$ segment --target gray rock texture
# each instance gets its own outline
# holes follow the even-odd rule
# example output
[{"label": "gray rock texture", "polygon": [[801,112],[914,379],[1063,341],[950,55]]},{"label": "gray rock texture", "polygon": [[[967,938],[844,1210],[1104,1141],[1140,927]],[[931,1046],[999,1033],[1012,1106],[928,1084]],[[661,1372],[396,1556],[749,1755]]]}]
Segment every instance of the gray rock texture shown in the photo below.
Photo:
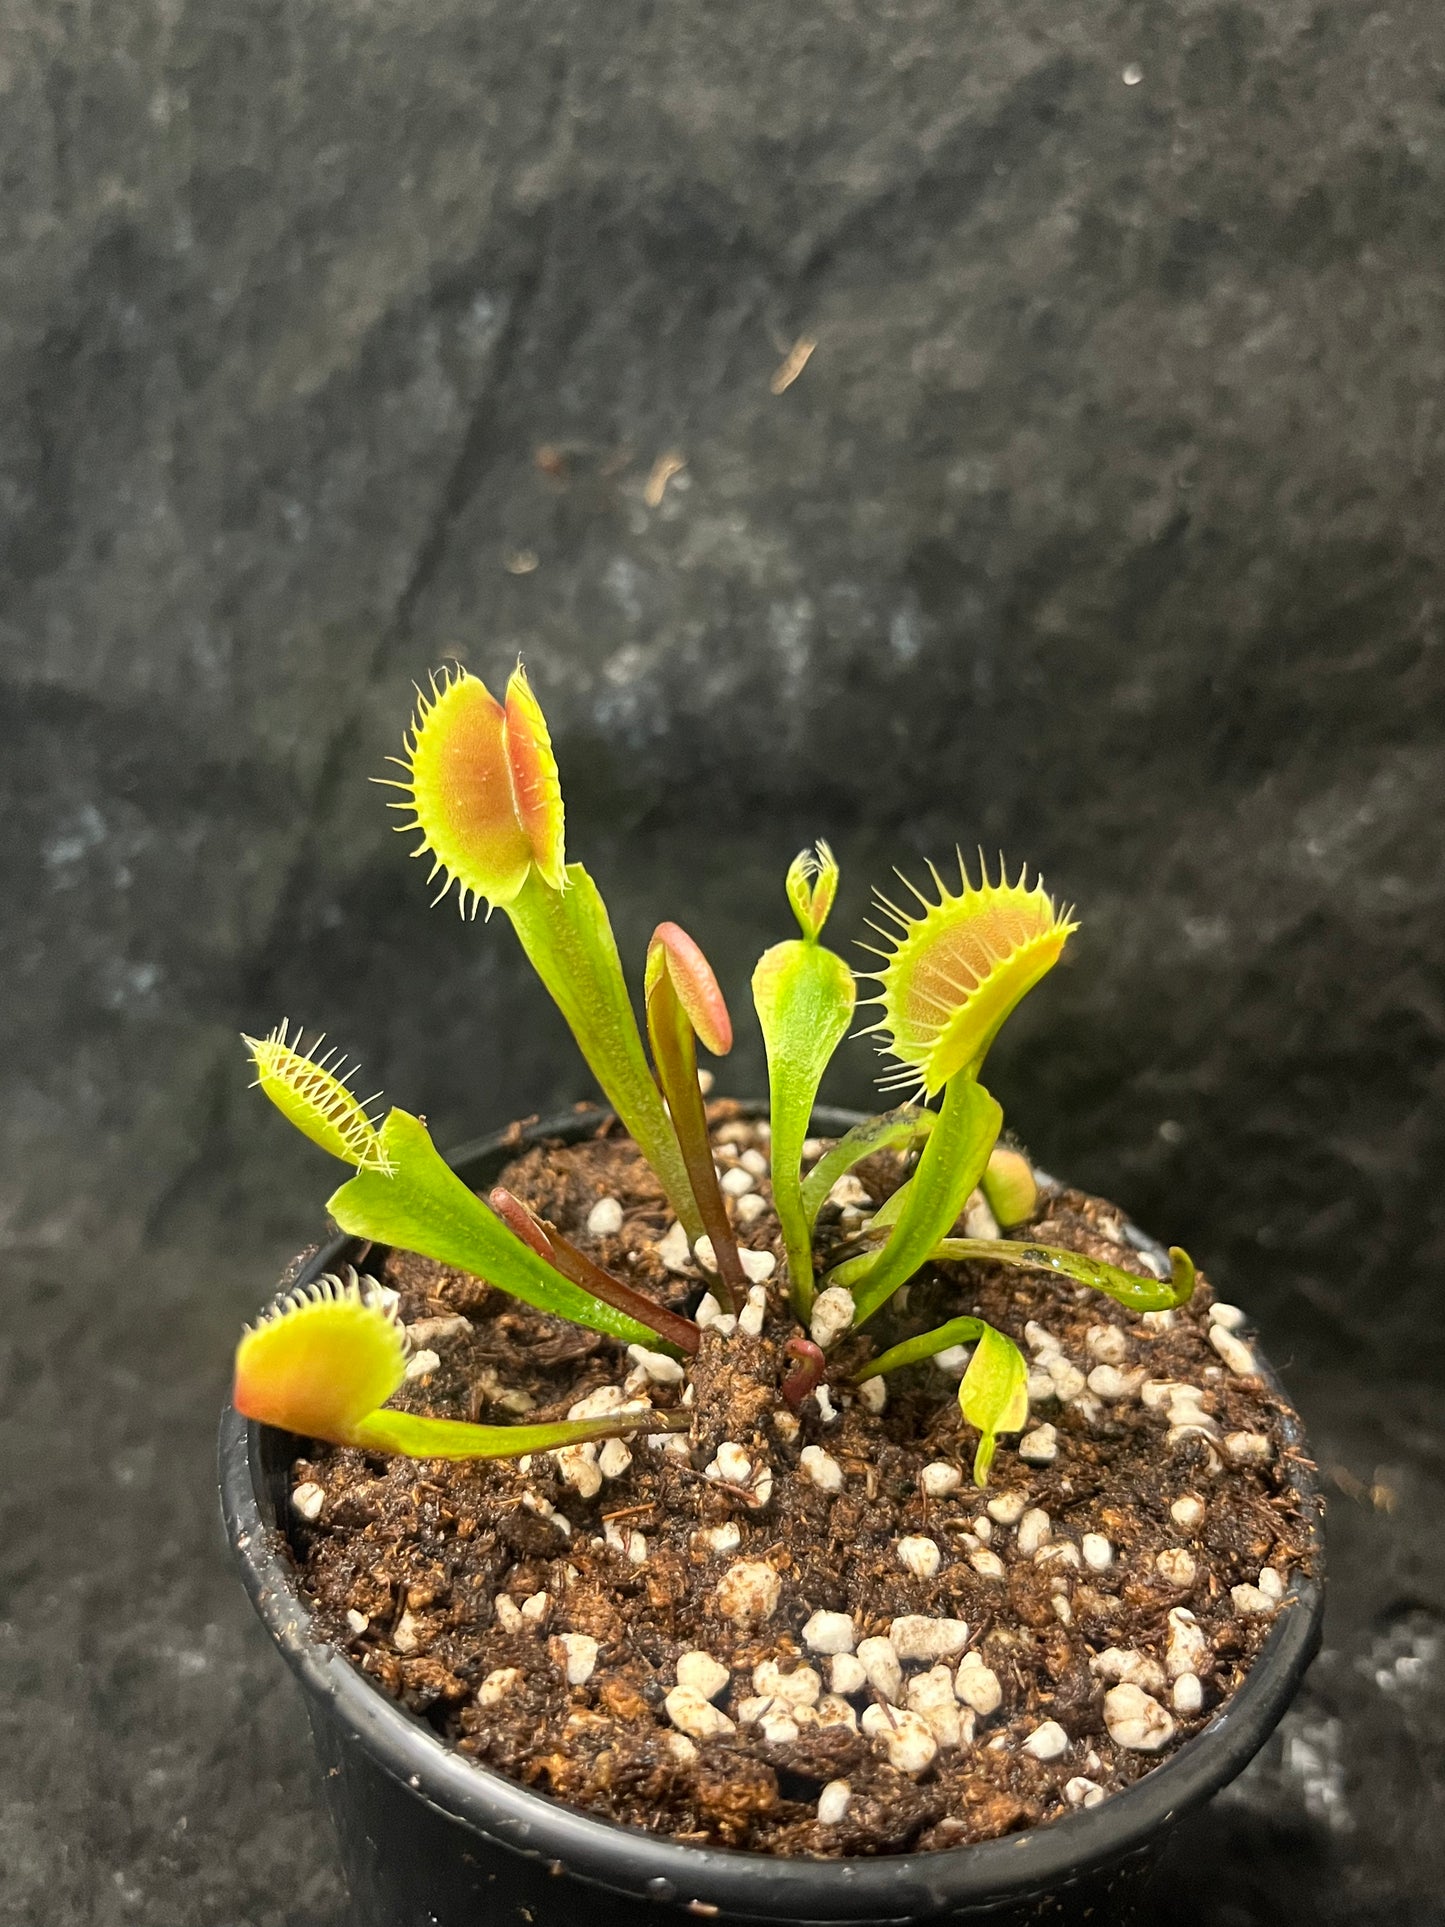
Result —
[{"label": "gray rock texture", "polygon": [[[976,843],[1037,864],[1084,914],[1073,958],[1010,1028],[989,1080],[1034,1152],[1189,1247],[1256,1316],[1298,1393],[1336,1498],[1329,1647],[1273,1755],[1192,1831],[1161,1921],[1439,1921],[1445,1658],[1440,1319],[1445,565],[1445,25],[1433,1],[906,0],[797,8],[551,4],[11,0],[0,28],[0,653],[4,1037],[0,1201],[6,1263],[0,1921],[332,1927],[343,1905],[290,1688],[249,1619],[214,1529],[209,1444],[236,1328],[316,1222],[329,1174],[248,1092],[234,1033],[289,1015],[325,1027],[446,1141],[587,1092],[585,1076],[506,929],[433,911],[375,790],[419,679],[448,656],[500,677],[521,650],[554,725],[577,854],[596,871],[633,960],[660,916],[684,922],[717,962],[741,1032],[727,1087],[761,1086],[746,973],[787,924],[780,871],[803,840],[829,835],[846,866],[838,933],[860,927],[869,882]],[[866,1103],[871,1063],[852,1045],[828,1094]],[[800,337],[817,348],[782,394],[772,377]]]}]

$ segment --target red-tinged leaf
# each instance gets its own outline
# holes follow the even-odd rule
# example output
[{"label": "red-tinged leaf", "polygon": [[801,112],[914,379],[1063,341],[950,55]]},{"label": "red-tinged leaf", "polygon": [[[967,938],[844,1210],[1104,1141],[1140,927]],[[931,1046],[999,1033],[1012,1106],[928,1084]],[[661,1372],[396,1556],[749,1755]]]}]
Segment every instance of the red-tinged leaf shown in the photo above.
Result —
[{"label": "red-tinged leaf", "polygon": [[431,876],[444,876],[443,897],[456,882],[463,912],[485,899],[489,904],[507,905],[520,891],[535,858],[532,842],[516,807],[505,729],[506,712],[484,684],[462,668],[433,677],[429,696],[422,694],[401,763],[408,780],[391,785],[407,793],[407,801],[393,807],[412,811],[412,819],[398,828],[421,831],[422,841],[413,854],[433,857]]},{"label": "red-tinged leaf", "polygon": [[784,1347],[785,1355],[797,1361],[792,1369],[785,1377],[780,1388],[785,1401],[795,1413],[800,1411],[804,1402],[824,1380],[826,1364],[823,1352],[813,1340],[796,1335],[787,1341]]},{"label": "red-tinged leaf", "polygon": [[504,735],[516,813],[526,834],[537,869],[550,888],[561,892],[565,884],[564,811],[557,765],[544,715],[519,664],[509,681],[506,694]]},{"label": "red-tinged leaf", "polygon": [[548,1235],[525,1205],[504,1187],[498,1186],[490,1191],[488,1201],[492,1209],[516,1236],[542,1258],[550,1263],[554,1262],[554,1249]]},{"label": "red-tinged leaf", "polygon": [[731,1021],[723,995],[706,957],[693,939],[674,922],[659,923],[648,948],[647,983],[650,988],[660,970],[666,968],[680,1004],[697,1037],[715,1057],[729,1054],[733,1041]]}]

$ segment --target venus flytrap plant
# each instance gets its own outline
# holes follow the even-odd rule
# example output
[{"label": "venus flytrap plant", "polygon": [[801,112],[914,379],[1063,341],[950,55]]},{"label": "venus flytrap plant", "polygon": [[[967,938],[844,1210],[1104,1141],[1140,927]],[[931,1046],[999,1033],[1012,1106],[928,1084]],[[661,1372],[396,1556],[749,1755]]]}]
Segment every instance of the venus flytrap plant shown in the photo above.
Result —
[{"label": "venus flytrap plant", "polygon": [[[799,1330],[780,1338],[778,1396],[798,1412],[815,1396],[830,1420],[828,1348],[848,1338],[928,1263],[1036,1270],[1104,1292],[1134,1311],[1160,1311],[1185,1303],[1195,1284],[1189,1256],[1173,1247],[1169,1280],[1146,1277],[1021,1236],[980,1239],[953,1235],[971,1193],[980,1188],[1001,1228],[1026,1228],[1039,1217],[1040,1185],[1026,1156],[999,1141],[1003,1113],[979,1077],[1000,1025],[1054,964],[1076,926],[1036,882],[961,875],[906,910],[880,896],[877,1034],[911,1100],[853,1127],[802,1174],[803,1149],[822,1078],[855,1010],[854,973],[819,940],[836,896],[839,867],[824,842],[792,863],[785,884],[801,935],[769,948],[751,979],[769,1064],[772,1192]],[[519,666],[500,701],[462,669],[434,678],[406,740],[404,804],[444,895],[455,885],[463,912],[502,906],[622,1121],[659,1178],[692,1248],[711,1243],[714,1343],[738,1324],[760,1337],[769,1309],[747,1276],[718,1180],[697,1066],[697,1043],[722,1056],[733,1044],[726,1001],[701,949],[676,923],[658,924],[647,952],[644,992],[649,1065],[603,902],[583,867],[565,862],[562,794],[546,724]],[[467,1271],[525,1303],[623,1344],[692,1360],[704,1347],[702,1326],[623,1282],[501,1185],[484,1202],[445,1164],[419,1117],[357,1101],[333,1052],[318,1060],[286,1026],[248,1042],[260,1087],[298,1129],[354,1171],[328,1202],[341,1230]],[[384,1410],[405,1369],[404,1341],[374,1296],[338,1286],[286,1300],[241,1342],[236,1403],[253,1416],[336,1441],[422,1456],[494,1456],[622,1434],[626,1415],[556,1427],[480,1427]],[[893,1345],[860,1368],[848,1351],[854,1387],[965,1342],[974,1347],[958,1393],[964,1422],[978,1430],[974,1478],[984,1484],[999,1435],[1027,1423],[1026,1364],[1012,1340],[977,1317],[963,1316]],[[840,1250],[816,1299],[814,1242],[820,1213],[835,1183],[864,1159],[884,1151],[917,1159],[911,1172]],[[644,1401],[646,1429],[665,1432],[688,1423]]]},{"label": "venus flytrap plant", "polygon": [[727,1055],[732,1046],[731,1020],[718,983],[700,948],[677,924],[659,923],[648,948],[645,981],[646,1023],[657,1076],[681,1150],[693,1195],[716,1261],[720,1300],[726,1312],[734,1312],[748,1285],[718,1183],[697,1067],[696,1042],[699,1038],[714,1056]]},{"label": "venus flytrap plant", "polygon": [[[422,1118],[355,1097],[345,1064],[285,1026],[248,1042],[259,1087],[298,1130],[349,1168],[328,1209],[388,1286],[351,1268],[279,1297],[241,1337],[233,1372],[235,1412],[294,1437],[267,1440],[267,1463],[296,1452],[289,1500],[310,1609],[352,1662],[477,1757],[550,1798],[574,1805],[601,1705],[622,1748],[668,1761],[669,1809],[656,1824],[685,1842],[714,1838],[716,1742],[748,1768],[807,1775],[814,1727],[849,1743],[815,1807],[751,1813],[734,1847],[834,1855],[855,1785],[886,1757],[898,1794],[851,1808],[849,1851],[928,1848],[929,1812],[962,1813],[979,1837],[1008,1821],[973,1817],[975,1783],[1017,1791],[1016,1752],[1047,1764],[1072,1803],[1091,1804],[1138,1778],[1138,1760],[1213,1720],[1256,1645],[1222,1619],[1283,1608],[1302,1536],[1281,1475],[1295,1436],[1269,1418],[1278,1390],[1223,1306],[1176,1317],[1195,1289],[1194,1265],[1033,1168],[981,1078],[1000,1026],[1059,959],[1076,924],[1036,880],[964,870],[904,907],[881,897],[875,1034],[892,1060],[890,1109],[817,1143],[847,1120],[817,1107],[823,1079],[859,1003],[853,971],[822,942],[840,875],[826,842],[794,858],[784,884],[799,930],[760,957],[750,981],[768,1064],[769,1108],[705,1103],[697,1047],[725,1056],[734,1037],[724,993],[700,946],[674,922],[657,924],[647,950],[639,1026],[604,905],[585,869],[565,861],[561,788],[545,722],[519,666],[500,701],[462,670],[433,681],[406,744],[406,823],[465,912],[502,907],[616,1109],[503,1133],[460,1164],[487,1177],[481,1196],[441,1157]],[[1100,1750],[1058,1720],[1048,1674],[1103,1679]],[[1270,1544],[1237,1548],[1206,1523],[1235,1497],[1264,1489],[1278,1528]],[[658,1662],[641,1697],[608,1673],[610,1629],[625,1622]],[[484,1282],[462,1318],[432,1295],[408,1251]],[[1050,1667],[1007,1671],[1023,1621],[1049,1644]],[[986,1488],[1003,1440],[1027,1430],[986,1505],[965,1488]],[[1096,1653],[1099,1597],[1116,1594],[1110,1653]],[[860,1506],[867,1514],[866,1558],[846,1557]],[[234,1412],[223,1435],[223,1465],[241,1466]],[[498,1314],[497,1290],[545,1316]],[[625,1787],[599,1811],[635,1820]],[[1125,1308],[1100,1320],[1094,1290]],[[906,1796],[926,1774],[933,1807]],[[951,1615],[987,1604],[973,1628]]]},{"label": "venus flytrap plant", "polygon": [[819,938],[836,893],[839,871],[828,845],[820,841],[814,853],[802,852],[787,872],[786,889],[803,935],[766,950],[752,974],[752,992],[766,1047],[769,1077],[772,1190],[788,1261],[793,1309],[806,1324],[814,1298],[812,1236],[818,1210],[805,1206],[801,1176],[802,1151],[822,1076],[851,1022],[856,999],[854,975],[841,958],[820,944]]}]

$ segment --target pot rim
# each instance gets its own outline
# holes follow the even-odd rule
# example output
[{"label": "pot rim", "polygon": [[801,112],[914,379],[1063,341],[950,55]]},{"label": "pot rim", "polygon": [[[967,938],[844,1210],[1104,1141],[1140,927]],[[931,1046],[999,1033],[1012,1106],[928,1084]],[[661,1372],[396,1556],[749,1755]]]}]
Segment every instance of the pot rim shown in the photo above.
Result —
[{"label": "pot rim", "polygon": [[[968,1907],[1067,1886],[1074,1877],[1145,1850],[1156,1835],[1238,1776],[1283,1716],[1319,1643],[1323,1604],[1323,1510],[1310,1459],[1302,1451],[1294,1466],[1317,1570],[1293,1576],[1273,1627],[1239,1690],[1200,1733],[1134,1784],[1100,1803],[1023,1832],[956,1848],[864,1859],[802,1859],[686,1844],[579,1812],[467,1759],[373,1685],[343,1654],[316,1634],[270,1505],[260,1451],[264,1427],[243,1419],[228,1402],[219,1427],[219,1477],[223,1523],[254,1607],[304,1689],[388,1775],[438,1811],[501,1846],[619,1895],[770,1921],[902,1922],[941,1908]],[[578,1140],[610,1113],[597,1107],[563,1112],[524,1127],[522,1143],[548,1137]],[[305,1285],[345,1260],[358,1241],[342,1234],[316,1249],[296,1276]],[[461,1146],[448,1160],[460,1169],[517,1144],[510,1132],[498,1132]],[[833,1136],[858,1121],[862,1114],[819,1105],[814,1126]],[[1290,1407],[1286,1425],[1290,1444],[1304,1446],[1303,1429]],[[1131,1243],[1162,1255],[1162,1247],[1129,1224]],[[1260,1373],[1282,1399],[1284,1390],[1266,1359]],[[743,1115],[764,1115],[767,1106],[743,1103]]]}]

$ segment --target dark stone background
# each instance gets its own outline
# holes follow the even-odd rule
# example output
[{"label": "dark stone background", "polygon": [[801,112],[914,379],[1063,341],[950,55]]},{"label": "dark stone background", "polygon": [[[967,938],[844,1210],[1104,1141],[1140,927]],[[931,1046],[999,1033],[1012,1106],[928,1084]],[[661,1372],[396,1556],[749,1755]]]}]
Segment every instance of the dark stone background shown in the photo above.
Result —
[{"label": "dark stone background", "polygon": [[[1334,1500],[1328,1645],[1282,1737],[1234,1793],[1185,1831],[1161,1924],[1440,1922],[1445,1727],[1441,1040],[1445,405],[1445,28],[1437,1],[921,0],[800,6],[396,0],[13,0],[0,18],[0,644],[4,651],[0,1204],[5,1270],[0,1920],[108,1927],[336,1927],[343,1901],[294,1695],[231,1579],[215,1522],[210,1443],[235,1335],[288,1251],[311,1237],[330,1173],[249,1095],[235,1032],[288,1015],[324,1025],[446,1141],[585,1092],[586,1078],[506,928],[433,912],[368,779],[397,742],[413,679],[450,654],[498,677],[522,649],[553,723],[569,799],[572,851],[595,868],[631,957],[663,914],[692,928],[719,964],[743,1033],[727,1085],[759,1087],[745,973],[786,922],[780,870],[803,840],[830,835],[846,866],[839,931],[857,928],[869,881],[977,841],[1035,861],[1085,915],[1071,960],[1014,1024],[990,1080],[1035,1151],[1191,1248],[1259,1318],[1308,1418]],[[830,1094],[865,1102],[871,1060],[852,1045]],[[800,333],[820,345],[786,395],[768,377]],[[669,449],[688,463],[654,511],[644,480]]]}]

